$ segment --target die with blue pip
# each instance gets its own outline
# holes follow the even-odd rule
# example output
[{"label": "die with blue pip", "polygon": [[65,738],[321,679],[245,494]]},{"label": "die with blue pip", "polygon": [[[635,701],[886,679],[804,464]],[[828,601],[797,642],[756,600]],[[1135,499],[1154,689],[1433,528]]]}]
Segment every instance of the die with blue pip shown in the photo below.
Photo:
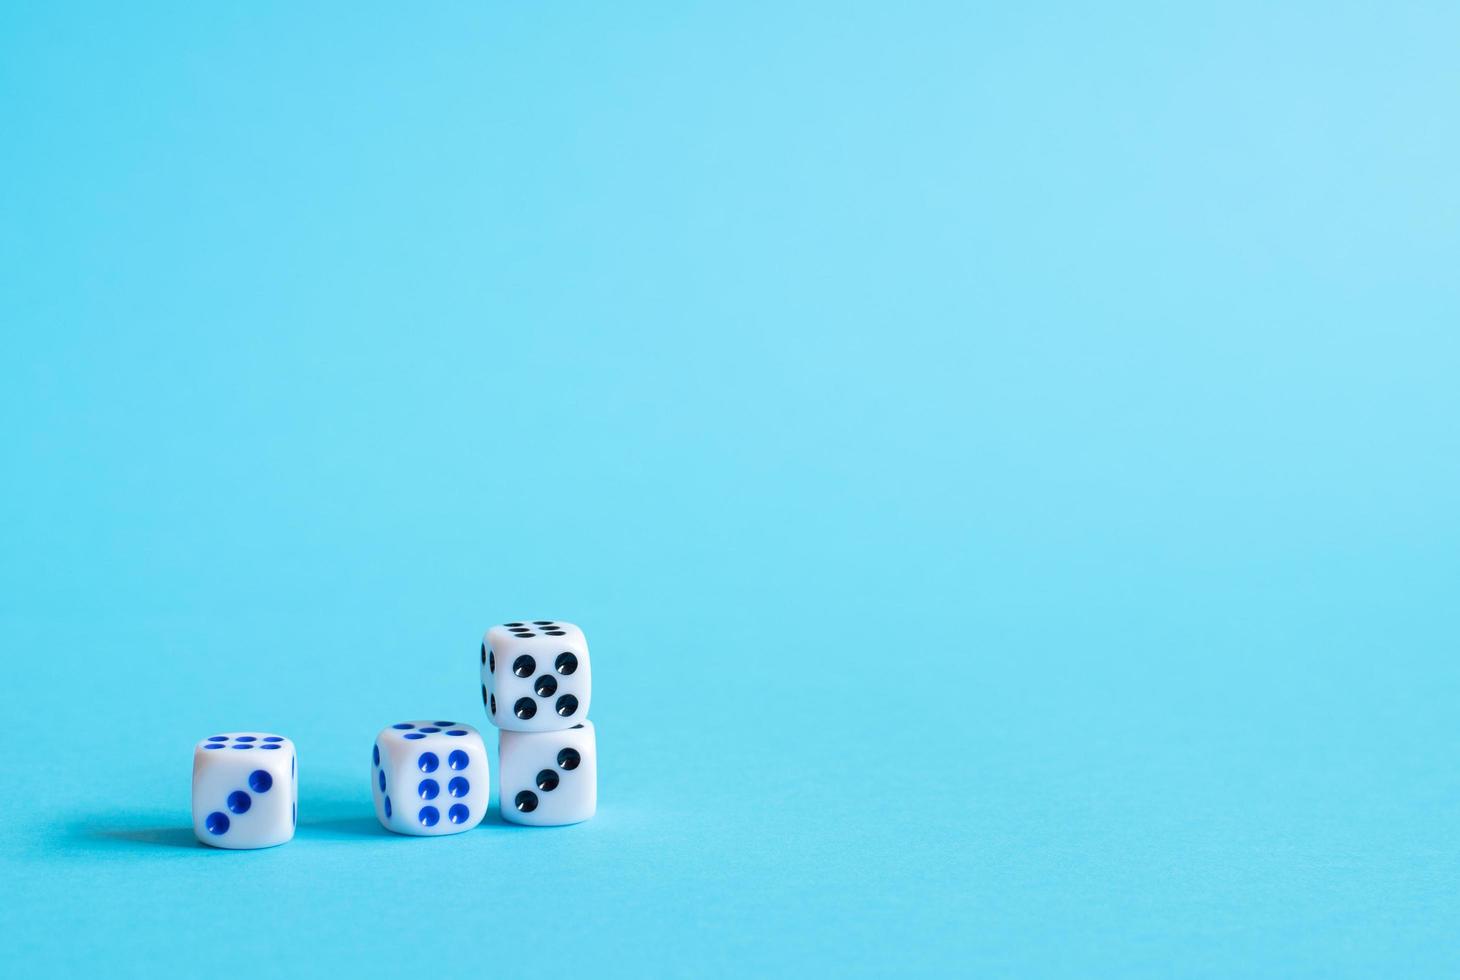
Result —
[{"label": "die with blue pip", "polygon": [[498,779],[500,812],[504,820],[525,825],[546,826],[576,823],[592,818],[596,810],[596,732],[587,715],[591,698],[591,666],[586,639],[578,626],[560,620],[512,621],[488,629],[481,644],[481,696],[489,719],[499,730]]},{"label": "die with blue pip", "polygon": [[192,812],[194,832],[200,842],[219,848],[248,849],[271,847],[292,840],[297,825],[298,767],[294,743],[283,736],[260,732],[237,732],[210,736],[195,745],[192,778]]},{"label": "die with blue pip", "polygon": [[478,826],[485,814],[490,794],[490,768],[483,740],[474,727],[445,719],[397,722],[378,733],[372,751],[371,786],[376,816],[383,827],[396,833],[413,836],[439,836],[463,832]]}]

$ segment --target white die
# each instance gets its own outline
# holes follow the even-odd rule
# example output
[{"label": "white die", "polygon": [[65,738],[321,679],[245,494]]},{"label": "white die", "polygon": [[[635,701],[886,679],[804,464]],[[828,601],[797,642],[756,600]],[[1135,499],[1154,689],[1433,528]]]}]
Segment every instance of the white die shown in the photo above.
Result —
[{"label": "white die", "polygon": [[245,849],[271,847],[292,840],[297,823],[297,761],[294,743],[281,736],[256,731],[215,735],[199,742],[194,751],[192,786],[192,815],[195,834],[201,842],[220,848]]},{"label": "white die", "polygon": [[488,629],[481,646],[482,699],[491,722],[502,730],[528,732],[564,730],[585,719],[588,713],[591,691],[591,668],[586,641],[580,628],[570,623],[550,621],[511,622]]},{"label": "white die", "polygon": [[545,732],[501,731],[499,745],[499,796],[502,818],[515,823],[538,826],[571,824],[592,818],[596,810],[596,738],[592,722],[583,722],[568,730]]},{"label": "white die", "polygon": [[435,836],[458,833],[477,827],[485,814],[490,794],[490,768],[484,744],[479,732],[471,726],[447,721],[400,722],[380,731],[372,751],[371,784],[377,818],[386,829],[406,835]]}]

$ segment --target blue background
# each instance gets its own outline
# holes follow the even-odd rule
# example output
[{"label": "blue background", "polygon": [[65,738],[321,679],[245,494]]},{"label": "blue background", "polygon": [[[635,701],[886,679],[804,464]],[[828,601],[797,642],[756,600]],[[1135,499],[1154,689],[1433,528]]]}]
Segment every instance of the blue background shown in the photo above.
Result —
[{"label": "blue background", "polygon": [[[1460,791],[1455,775],[1460,503],[1460,16],[1445,4],[676,4],[7,5],[0,14],[0,293],[3,297],[2,787],[5,972],[494,976],[711,974],[1292,975],[1454,974]],[[394,838],[374,824],[367,783],[373,733],[400,718],[453,717],[481,726],[476,644],[494,621],[553,617],[579,622],[592,642],[602,775],[598,818],[563,830],[484,826],[448,840]],[[188,829],[189,758],[196,738],[241,727],[287,733],[302,750],[297,840],[272,851],[227,854],[195,845]]]}]

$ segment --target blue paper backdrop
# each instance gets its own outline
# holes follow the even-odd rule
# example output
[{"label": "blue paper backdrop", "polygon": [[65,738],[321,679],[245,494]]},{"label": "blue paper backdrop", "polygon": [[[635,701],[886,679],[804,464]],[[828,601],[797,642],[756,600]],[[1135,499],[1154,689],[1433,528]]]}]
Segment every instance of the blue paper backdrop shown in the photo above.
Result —
[{"label": "blue paper backdrop", "polygon": [[[984,974],[1169,976],[1454,974],[1460,803],[1455,771],[1460,569],[1460,15],[1443,3],[1023,4],[9,4],[0,11],[0,409],[4,413],[0,843],[5,974],[435,976]],[[602,809],[590,824],[548,832],[488,823],[451,840],[392,838],[373,823],[366,781],[372,734],[400,718],[450,716],[480,725],[476,643],[493,621],[568,618],[587,629],[594,655]],[[301,827],[294,843],[263,853],[197,847],[188,830],[189,751],[202,735],[250,726],[289,734],[301,746]]]}]

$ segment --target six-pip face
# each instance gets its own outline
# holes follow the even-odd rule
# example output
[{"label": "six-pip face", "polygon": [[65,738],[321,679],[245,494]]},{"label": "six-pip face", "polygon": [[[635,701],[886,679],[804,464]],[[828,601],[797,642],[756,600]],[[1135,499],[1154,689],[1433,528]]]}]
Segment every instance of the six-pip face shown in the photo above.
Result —
[{"label": "six-pip face", "polygon": [[437,836],[462,832],[477,827],[485,814],[490,793],[490,769],[484,742],[473,726],[442,720],[422,720],[396,723],[380,731],[372,748],[371,788],[378,820],[388,831],[415,836]]},{"label": "six-pip face", "polygon": [[483,704],[492,723],[503,730],[531,732],[568,729],[587,717],[591,694],[591,666],[586,641],[580,628],[568,622],[539,620],[516,621],[492,627],[486,633],[480,648]]},{"label": "six-pip face", "polygon": [[234,849],[270,847],[292,839],[297,822],[297,761],[294,744],[285,737],[263,732],[236,732],[210,736],[198,742],[194,749],[192,808],[194,832],[200,841],[215,847]]}]

